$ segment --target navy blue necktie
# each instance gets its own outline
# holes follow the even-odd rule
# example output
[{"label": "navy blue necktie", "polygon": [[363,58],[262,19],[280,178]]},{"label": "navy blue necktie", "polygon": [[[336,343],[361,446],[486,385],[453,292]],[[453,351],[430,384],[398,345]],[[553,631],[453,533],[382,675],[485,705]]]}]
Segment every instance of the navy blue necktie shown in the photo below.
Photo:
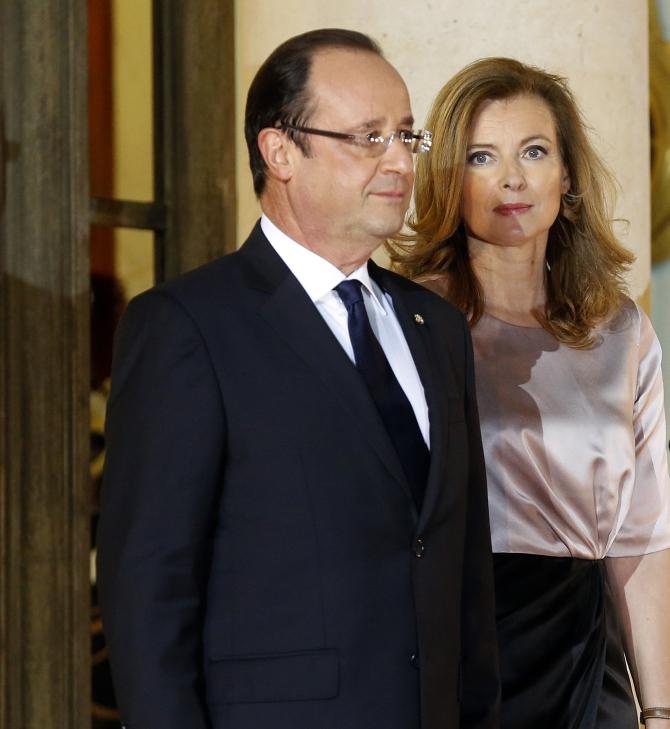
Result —
[{"label": "navy blue necktie", "polygon": [[335,288],[348,312],[348,327],[357,369],[365,382],[399,456],[404,471],[410,484],[415,503],[419,509],[422,503],[429,467],[429,451],[423,439],[413,408],[398,381],[371,327],[363,299],[360,281],[353,279],[343,281]]}]

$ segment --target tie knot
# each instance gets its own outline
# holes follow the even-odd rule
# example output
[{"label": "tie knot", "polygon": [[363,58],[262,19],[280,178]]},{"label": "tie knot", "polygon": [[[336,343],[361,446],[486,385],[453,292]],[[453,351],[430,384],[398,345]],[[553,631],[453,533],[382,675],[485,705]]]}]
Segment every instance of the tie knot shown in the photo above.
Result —
[{"label": "tie knot", "polygon": [[360,281],[356,279],[347,279],[338,284],[335,288],[348,311],[357,303],[363,300],[361,285],[362,285]]}]

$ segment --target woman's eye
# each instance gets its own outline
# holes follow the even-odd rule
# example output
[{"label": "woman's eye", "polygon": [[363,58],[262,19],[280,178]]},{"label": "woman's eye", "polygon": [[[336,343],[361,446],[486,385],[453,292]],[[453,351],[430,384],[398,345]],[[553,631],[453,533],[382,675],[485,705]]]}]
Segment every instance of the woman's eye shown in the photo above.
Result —
[{"label": "woman's eye", "polygon": [[525,151],[524,156],[530,159],[540,159],[545,156],[547,152],[546,149],[540,146],[532,146]]},{"label": "woman's eye", "polygon": [[470,154],[468,158],[468,163],[476,165],[483,165],[487,163],[490,158],[490,154],[486,152],[481,151],[477,151]]}]

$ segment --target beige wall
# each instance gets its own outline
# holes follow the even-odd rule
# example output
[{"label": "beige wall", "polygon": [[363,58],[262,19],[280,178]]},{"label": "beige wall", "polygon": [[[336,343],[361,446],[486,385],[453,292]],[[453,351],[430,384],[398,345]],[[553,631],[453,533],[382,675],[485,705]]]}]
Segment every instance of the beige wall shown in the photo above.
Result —
[{"label": "beige wall", "polygon": [[638,0],[562,0],[506,0],[502,3],[491,0],[445,0],[422,3],[394,3],[378,0],[341,0],[337,3],[317,4],[310,0],[237,0],[236,9],[238,135],[238,237],[243,240],[259,213],[253,194],[243,137],[243,112],[247,88],[257,68],[273,48],[291,35],[318,27],[331,26],[347,27],[367,32],[381,43],[389,60],[402,72],[412,95],[415,116],[420,125],[436,92],[448,77],[472,59],[492,55],[509,55],[567,76],[594,131],[594,141],[618,177],[622,188],[616,216],[630,220],[629,230],[622,230],[622,238],[639,257],[630,277],[631,293],[637,297],[643,293],[649,283],[649,158],[647,24],[647,4]]},{"label": "beige wall", "polygon": [[[151,0],[112,0],[113,82],[114,194],[116,198],[138,201],[149,201],[153,199],[153,152],[152,123]],[[153,232],[125,229],[115,229],[115,268],[124,288],[126,296],[130,298],[153,284]]]}]

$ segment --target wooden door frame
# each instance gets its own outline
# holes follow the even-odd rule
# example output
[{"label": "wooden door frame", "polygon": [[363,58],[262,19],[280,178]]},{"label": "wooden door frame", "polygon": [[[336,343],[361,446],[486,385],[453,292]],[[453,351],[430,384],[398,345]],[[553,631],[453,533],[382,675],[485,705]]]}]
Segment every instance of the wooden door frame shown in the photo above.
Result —
[{"label": "wooden door frame", "polygon": [[61,0],[0,0],[0,42],[2,65],[0,96],[2,133],[0,169],[0,254],[2,279],[0,285],[0,583],[2,587],[0,607],[0,726],[8,728],[85,727],[89,704],[89,589],[88,400],[89,394],[88,309],[88,194],[86,4]]},{"label": "wooden door frame", "polygon": [[[90,728],[89,544],[90,514],[89,454],[89,223],[97,214],[89,199],[87,88],[87,4],[76,0],[0,0],[0,523],[0,729]],[[173,275],[235,248],[234,0],[201,0],[197,3],[154,0],[164,72],[158,95],[164,126],[159,138],[163,177],[157,186],[163,208],[159,234],[164,237],[160,276]]]}]

